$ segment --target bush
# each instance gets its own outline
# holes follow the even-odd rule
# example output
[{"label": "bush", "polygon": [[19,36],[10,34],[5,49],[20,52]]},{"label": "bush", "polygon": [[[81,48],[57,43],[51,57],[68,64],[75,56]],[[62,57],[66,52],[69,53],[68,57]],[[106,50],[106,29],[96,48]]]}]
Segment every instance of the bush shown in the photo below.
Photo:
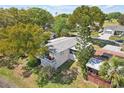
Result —
[{"label": "bush", "polygon": [[112,36],[108,39],[113,40],[124,40],[124,36]]},{"label": "bush", "polygon": [[35,67],[39,65],[38,60],[37,62],[37,58],[33,57],[30,57],[28,62],[27,65],[27,66],[33,68],[31,67]]},{"label": "bush", "polygon": [[95,45],[97,45],[101,47],[105,47],[104,46],[109,44],[110,45],[118,46],[120,45],[112,41],[107,40],[103,40],[95,39],[96,38],[92,39],[92,43]]},{"label": "bush", "polygon": [[68,84],[72,83],[74,79],[75,80],[77,77],[78,73],[76,72],[78,72],[76,68],[73,68],[69,70],[65,70],[58,74],[53,78],[53,82],[55,83]]},{"label": "bush", "polygon": [[99,32],[95,31],[92,31],[91,33],[91,37],[98,37],[99,36]]},{"label": "bush", "polygon": [[43,67],[43,69],[42,67],[38,73],[38,75],[37,84],[40,86],[38,87],[42,87],[48,83],[51,78],[52,78],[55,71],[53,68],[49,67]]},{"label": "bush", "polygon": [[17,60],[13,58],[7,57],[4,57],[0,58],[0,67],[7,67],[9,69],[14,69],[15,67],[13,66],[17,65]]},{"label": "bush", "polygon": [[32,71],[25,71],[21,74],[23,74],[23,77],[29,77],[32,73]]}]

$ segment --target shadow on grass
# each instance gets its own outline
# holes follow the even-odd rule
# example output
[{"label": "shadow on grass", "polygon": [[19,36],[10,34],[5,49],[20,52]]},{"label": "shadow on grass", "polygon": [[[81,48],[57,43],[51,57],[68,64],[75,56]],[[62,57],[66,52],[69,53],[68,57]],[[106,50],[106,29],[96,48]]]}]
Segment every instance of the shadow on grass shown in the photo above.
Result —
[{"label": "shadow on grass", "polygon": [[74,62],[75,61],[70,60],[66,62],[60,66],[57,70],[58,73],[62,72],[61,71],[70,69],[70,68]]},{"label": "shadow on grass", "polygon": [[77,77],[78,73],[77,74],[77,69],[75,68],[70,69],[70,68],[74,62],[74,61],[69,60],[69,61],[66,62],[57,69],[55,74],[53,76],[51,80],[52,83],[56,83],[65,84],[69,84],[73,82],[73,79],[74,81]]}]

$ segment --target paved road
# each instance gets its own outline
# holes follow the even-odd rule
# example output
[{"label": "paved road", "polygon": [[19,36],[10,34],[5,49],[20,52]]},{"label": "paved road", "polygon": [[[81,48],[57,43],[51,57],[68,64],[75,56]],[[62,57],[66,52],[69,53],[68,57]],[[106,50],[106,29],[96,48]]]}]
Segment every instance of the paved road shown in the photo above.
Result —
[{"label": "paved road", "polygon": [[0,88],[16,88],[16,86],[8,81],[1,77],[0,78]]}]

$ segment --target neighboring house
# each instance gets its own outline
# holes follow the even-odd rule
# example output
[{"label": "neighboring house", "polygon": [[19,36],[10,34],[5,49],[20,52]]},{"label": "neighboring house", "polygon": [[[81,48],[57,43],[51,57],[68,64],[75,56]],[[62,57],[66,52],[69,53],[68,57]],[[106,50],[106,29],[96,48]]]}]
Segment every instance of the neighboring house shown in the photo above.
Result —
[{"label": "neighboring house", "polygon": [[119,58],[124,58],[124,52],[122,51],[121,50],[122,47],[115,46],[109,45],[107,45],[101,49],[96,51],[95,55],[96,57],[90,59],[88,63],[86,65],[89,71],[94,73],[94,74],[98,75],[98,70],[99,72],[100,67],[105,60],[109,60],[112,56],[121,57]]},{"label": "neighboring house", "polygon": [[110,26],[104,27],[103,31],[100,37],[99,38],[103,39],[107,39],[108,40],[110,36],[119,35],[119,36],[124,35],[124,26],[118,25],[112,25],[114,26]]},{"label": "neighboring house", "polygon": [[[63,64],[64,63],[69,61],[67,60],[76,60],[76,56],[75,55],[76,49],[75,47],[77,43],[77,37],[62,37],[54,39],[48,41],[47,45],[48,47],[48,53],[46,53],[43,57],[39,57],[41,61],[41,65],[46,66],[51,66],[57,69],[57,68]],[[116,55],[122,57],[124,57],[124,53],[120,51],[121,48],[116,46],[108,45],[103,48],[103,49],[96,51],[96,55],[102,55],[106,53],[107,54],[108,52],[108,55],[112,55],[110,54]],[[117,50],[119,51],[114,51]],[[114,52],[111,52],[112,51]]]},{"label": "neighboring house", "polygon": [[101,86],[104,85],[106,87],[110,87],[111,86],[110,82],[111,83],[110,81],[106,81],[100,78],[99,75],[100,66],[101,66],[103,62],[109,60],[112,56],[116,56],[122,58],[124,58],[124,52],[121,51],[121,47],[109,45],[107,45],[101,49],[96,51],[95,56],[96,57],[91,58],[86,65],[88,70],[88,80],[97,84]]},{"label": "neighboring house", "polygon": [[74,51],[75,48],[74,48],[77,43],[77,41],[76,37],[59,37],[61,38],[52,39],[54,40],[49,40],[47,45],[48,47],[49,53],[47,53],[44,57],[40,58],[41,62],[42,65],[45,66],[49,66],[49,65],[55,68],[57,68],[61,65],[69,60],[74,60],[76,59],[74,53],[75,49]]},{"label": "neighboring house", "polygon": [[97,51],[96,51],[95,55],[100,55],[107,54],[112,56],[121,57],[119,58],[124,58],[124,52],[120,50],[122,49],[122,47],[109,45],[107,45],[101,49]]},{"label": "neighboring house", "polygon": [[118,25],[112,25],[114,26],[110,26],[104,27],[103,32],[103,34],[118,35],[124,35],[124,26]]}]

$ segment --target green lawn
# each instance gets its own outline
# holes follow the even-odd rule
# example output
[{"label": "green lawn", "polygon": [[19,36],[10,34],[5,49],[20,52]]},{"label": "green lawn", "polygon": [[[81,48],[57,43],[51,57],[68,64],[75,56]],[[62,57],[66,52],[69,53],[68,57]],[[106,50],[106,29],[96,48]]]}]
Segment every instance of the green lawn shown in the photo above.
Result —
[{"label": "green lawn", "polygon": [[99,36],[99,32],[95,31],[92,31],[91,33],[91,37],[93,37],[94,38]]},{"label": "green lawn", "polygon": [[113,19],[112,22],[108,21],[105,21],[103,27],[114,25],[118,25],[119,23],[118,24],[117,20]]},{"label": "green lawn", "polygon": [[124,40],[124,36],[112,36],[108,39],[113,40]]},{"label": "green lawn", "polygon": [[26,88],[33,87],[37,87],[37,86],[34,80],[32,79],[34,78],[33,74],[31,78],[24,78],[20,76],[17,76],[14,72],[14,71],[7,68],[2,67],[1,69],[0,67],[0,76],[4,78],[12,83],[13,83],[18,87]]},{"label": "green lawn", "polygon": [[[16,87],[27,88],[36,88],[38,87],[36,81],[37,76],[33,74],[28,78],[23,78],[21,75],[17,74],[16,69],[15,70],[11,70],[7,68],[3,67],[1,68],[0,69],[0,76],[4,78],[12,83],[14,83],[14,84],[18,86]],[[83,80],[81,73],[80,71],[79,73],[76,80],[74,80],[71,84],[67,84],[55,83],[49,82],[46,86],[45,84],[44,88],[93,88],[98,87],[94,84],[93,84],[90,82]],[[66,63],[59,68],[59,70],[65,70],[70,68],[75,67],[79,69],[81,68],[76,64],[78,63],[74,62],[71,61],[71,62]]]},{"label": "green lawn", "polygon": [[73,67],[78,68],[79,72],[79,73],[76,80],[75,80],[70,84],[65,84],[55,83],[51,83],[51,82],[44,86],[44,88],[95,88],[98,86],[94,84],[93,84],[90,82],[83,80],[83,78],[80,71],[80,67],[78,66],[77,62],[70,61],[68,62],[67,62],[60,67],[59,70],[64,70],[68,69],[73,68]]}]

